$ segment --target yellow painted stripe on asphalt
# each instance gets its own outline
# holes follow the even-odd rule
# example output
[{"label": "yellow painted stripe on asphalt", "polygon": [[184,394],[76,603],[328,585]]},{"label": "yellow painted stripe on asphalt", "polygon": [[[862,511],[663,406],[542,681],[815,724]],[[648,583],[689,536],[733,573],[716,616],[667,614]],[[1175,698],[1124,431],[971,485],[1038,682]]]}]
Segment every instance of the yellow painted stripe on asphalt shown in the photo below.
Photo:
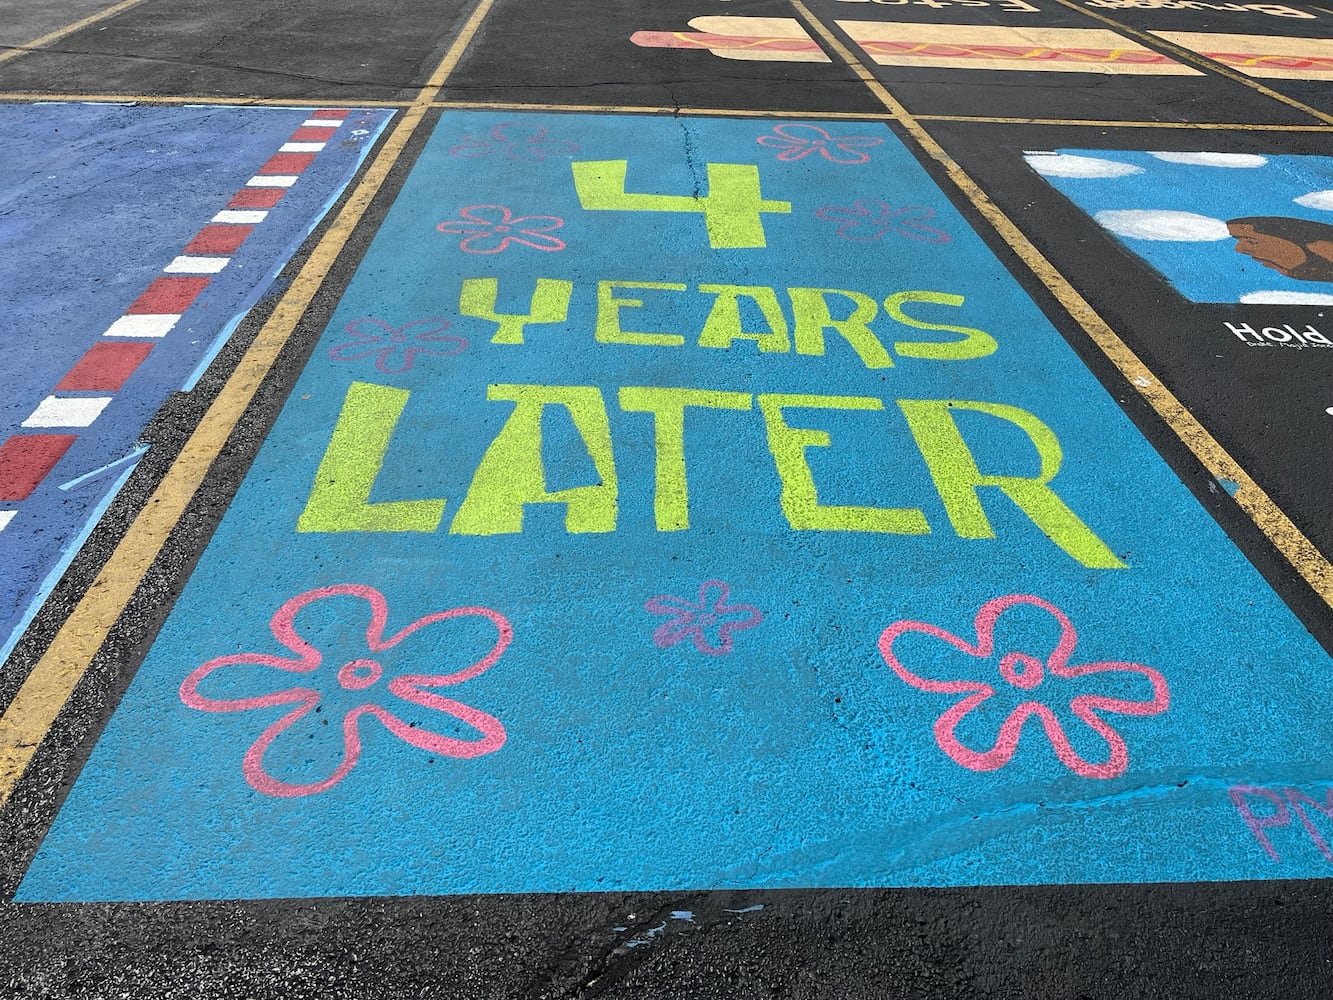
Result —
[{"label": "yellow painted stripe on asphalt", "polygon": [[1213,72],[1241,84],[1270,98],[1327,123],[1333,124],[1333,116],[1320,111],[1296,99],[1281,93],[1246,75],[1196,52],[1170,42],[1156,35],[1124,24],[1100,12],[1089,9],[1069,0],[1054,0],[1059,4],[1103,23],[1121,33],[1139,40],[1148,47],[1169,54],[1179,60]]},{"label": "yellow painted stripe on asphalt", "polygon": [[1071,126],[1110,128],[1150,128],[1180,130],[1225,130],[1244,131],[1307,132],[1318,133],[1333,132],[1333,125],[1258,124],[1252,123],[1188,123],[1164,121],[1135,121],[975,116],[915,114],[916,121],[931,121],[992,124]]},{"label": "yellow painted stripe on asphalt", "polygon": [[114,16],[142,3],[145,0],[123,0],[117,4],[27,42],[0,53],[0,63],[10,60],[48,45],[84,28]]},{"label": "yellow painted stripe on asphalt", "polygon": [[240,96],[229,97],[207,96],[178,96],[123,94],[40,93],[23,92],[0,92],[0,102],[15,103],[89,103],[161,105],[216,105],[236,107],[262,106],[267,107],[317,108],[336,107],[375,107],[404,108],[413,105],[413,100],[373,100],[351,99],[344,95],[334,98],[317,99],[299,98],[263,98]]},{"label": "yellow painted stripe on asphalt", "polygon": [[1333,566],[1246,471],[1160,381],[1061,274],[891,93],[871,74],[869,69],[799,0],[789,0],[799,14],[867,85],[920,147],[945,170],[951,180],[1093,340],[1216,479],[1237,483],[1234,499],[1327,605],[1333,608]]},{"label": "yellow painted stripe on asphalt", "polygon": [[7,801],[38,747],[174,529],[219,453],[328,275],[331,268],[495,1],[481,0],[436,69],[371,162],[365,174],[311,254],[148,501],[35,666],[0,719],[0,808]]}]

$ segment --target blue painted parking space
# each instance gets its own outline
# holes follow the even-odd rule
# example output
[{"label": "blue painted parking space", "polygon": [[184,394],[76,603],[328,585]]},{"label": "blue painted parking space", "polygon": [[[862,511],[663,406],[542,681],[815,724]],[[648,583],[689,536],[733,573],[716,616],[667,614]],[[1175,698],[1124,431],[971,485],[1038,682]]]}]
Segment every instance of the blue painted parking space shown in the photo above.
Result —
[{"label": "blue painted parking space", "polygon": [[0,662],[5,657],[143,453],[142,429],[173,392],[189,388],[346,185],[387,121],[390,112],[332,109],[48,104],[0,106],[7,153],[0,165],[0,279],[9,305],[0,322],[0,552]]},{"label": "blue painted parking space", "polygon": [[1180,881],[1327,875],[1318,794],[1328,772],[1317,740],[1330,691],[1329,659],[1144,439],[891,131],[874,123],[447,112],[436,127],[236,497],[21,884],[20,901],[75,901],[566,891]]}]

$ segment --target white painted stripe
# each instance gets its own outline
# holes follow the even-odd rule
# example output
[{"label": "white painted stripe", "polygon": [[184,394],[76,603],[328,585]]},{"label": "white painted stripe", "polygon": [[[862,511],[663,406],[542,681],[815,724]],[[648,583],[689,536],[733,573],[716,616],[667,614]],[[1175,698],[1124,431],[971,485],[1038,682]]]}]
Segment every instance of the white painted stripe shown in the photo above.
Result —
[{"label": "white painted stripe", "polygon": [[216,214],[212,219],[212,223],[235,224],[252,224],[262,222],[266,217],[268,212],[264,210],[225,210]]},{"label": "white painted stripe", "polygon": [[280,153],[312,153],[322,151],[325,147],[326,143],[322,142],[307,142],[297,141],[284,143],[279,150]]},{"label": "white painted stripe", "polygon": [[90,426],[110,402],[113,397],[63,397],[49,396],[44,399],[27,419],[22,423],[22,427],[37,428],[84,427]]},{"label": "white painted stripe", "polygon": [[230,261],[230,257],[218,257],[183,255],[175,258],[163,269],[164,273],[179,274],[216,274],[223,270]]},{"label": "white painted stripe", "polygon": [[287,188],[293,186],[297,179],[297,175],[256,175],[246,182],[247,187],[278,187]]},{"label": "white painted stripe", "polygon": [[0,531],[3,531],[4,529],[17,513],[17,511],[9,510],[0,511]]},{"label": "white painted stripe", "polygon": [[314,118],[305,120],[302,124],[303,127],[314,127],[337,128],[343,123],[341,119],[319,119]]},{"label": "white painted stripe", "polygon": [[133,314],[121,317],[107,329],[103,335],[109,337],[126,337],[161,338],[172,330],[181,317],[181,314]]}]

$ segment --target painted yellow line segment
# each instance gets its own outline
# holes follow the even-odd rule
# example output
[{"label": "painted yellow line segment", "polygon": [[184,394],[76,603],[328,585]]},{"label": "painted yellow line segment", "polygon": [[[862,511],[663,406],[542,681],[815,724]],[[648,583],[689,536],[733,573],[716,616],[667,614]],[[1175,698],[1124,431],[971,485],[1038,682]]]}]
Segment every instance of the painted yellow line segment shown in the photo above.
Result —
[{"label": "painted yellow line segment", "polygon": [[390,101],[353,99],[345,95],[334,98],[313,99],[303,98],[274,98],[198,96],[128,95],[106,94],[0,92],[0,102],[13,103],[100,103],[126,105],[138,104],[151,105],[215,105],[233,107],[261,106],[266,107],[318,108],[331,107],[373,107],[404,108],[413,105],[413,100]]},{"label": "painted yellow line segment", "polygon": [[923,151],[942,166],[951,180],[1046,287],[1215,478],[1236,483],[1235,500],[1326,604],[1333,608],[1333,566],[1267,494],[1174,395],[1159,380],[1089,304],[915,118],[870,72],[824,23],[815,17],[801,0],[789,0],[800,16],[869,87]]},{"label": "painted yellow line segment", "polygon": [[914,116],[917,121],[931,121],[968,123],[1098,127],[1103,128],[1150,128],[1180,130],[1223,130],[1246,131],[1307,132],[1316,133],[1333,132],[1333,125],[1256,124],[1252,123],[1186,123],[1162,121],[1133,121],[1044,118],[1005,117],[918,114]]},{"label": "painted yellow line segment", "polygon": [[1170,42],[1158,36],[1124,24],[1106,15],[1079,5],[1071,0],[1054,0],[1058,4],[1101,22],[1119,32],[1136,39],[1147,46],[1170,55],[1179,60],[1213,72],[1241,84],[1270,98],[1327,123],[1333,124],[1333,116],[1325,113],[1273,89],[1242,73],[1193,51]]},{"label": "painted yellow line segment", "polygon": [[495,1],[481,0],[433,74],[409,106],[330,226],[147,502],[0,718],[0,808],[8,800],[38,747],[174,529],[211,466],[330,272],[331,268]]},{"label": "painted yellow line segment", "polygon": [[0,64],[48,45],[84,28],[114,16],[140,4],[145,0],[123,0],[118,3],[101,11],[22,44],[0,52]]},{"label": "painted yellow line segment", "polygon": [[862,112],[767,110],[654,106],[567,104],[441,100],[434,103],[434,107],[473,110],[508,110],[542,112],[570,112],[699,116],[722,117],[838,119],[881,121],[886,117],[882,111]]}]

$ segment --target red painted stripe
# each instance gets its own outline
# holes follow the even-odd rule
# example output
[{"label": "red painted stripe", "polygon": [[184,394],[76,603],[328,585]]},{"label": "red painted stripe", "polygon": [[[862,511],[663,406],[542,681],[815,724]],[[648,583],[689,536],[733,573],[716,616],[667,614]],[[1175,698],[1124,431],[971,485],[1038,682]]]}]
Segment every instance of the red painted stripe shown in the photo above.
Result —
[{"label": "red painted stripe", "polygon": [[76,439],[76,435],[51,434],[13,435],[0,446],[0,501],[19,501],[27,499],[41,481],[56,465]]},{"label": "red painted stripe", "polygon": [[256,172],[260,175],[293,175],[301,173],[314,161],[316,154],[312,153],[278,153],[273,156]]},{"label": "red painted stripe", "polygon": [[190,306],[211,280],[207,277],[187,277],[165,276],[156,279],[125,312],[129,314],[181,314]]},{"label": "red painted stripe", "polygon": [[227,208],[236,209],[267,209],[275,206],[285,193],[286,189],[280,188],[259,188],[245,188],[237,192],[228,204]]},{"label": "red painted stripe", "polygon": [[306,117],[311,118],[336,119],[341,120],[347,118],[351,111],[347,109],[322,109],[313,112]]},{"label": "red painted stripe", "polygon": [[327,128],[303,126],[299,128],[289,137],[289,141],[309,141],[326,142],[335,134],[334,130]]},{"label": "red painted stripe", "polygon": [[215,255],[228,256],[235,253],[254,227],[250,225],[217,224],[204,227],[184,249],[184,254]]},{"label": "red painted stripe", "polygon": [[96,344],[77,362],[56,387],[57,390],[86,390],[117,391],[152,350],[153,344],[138,342],[118,342],[104,341]]}]

